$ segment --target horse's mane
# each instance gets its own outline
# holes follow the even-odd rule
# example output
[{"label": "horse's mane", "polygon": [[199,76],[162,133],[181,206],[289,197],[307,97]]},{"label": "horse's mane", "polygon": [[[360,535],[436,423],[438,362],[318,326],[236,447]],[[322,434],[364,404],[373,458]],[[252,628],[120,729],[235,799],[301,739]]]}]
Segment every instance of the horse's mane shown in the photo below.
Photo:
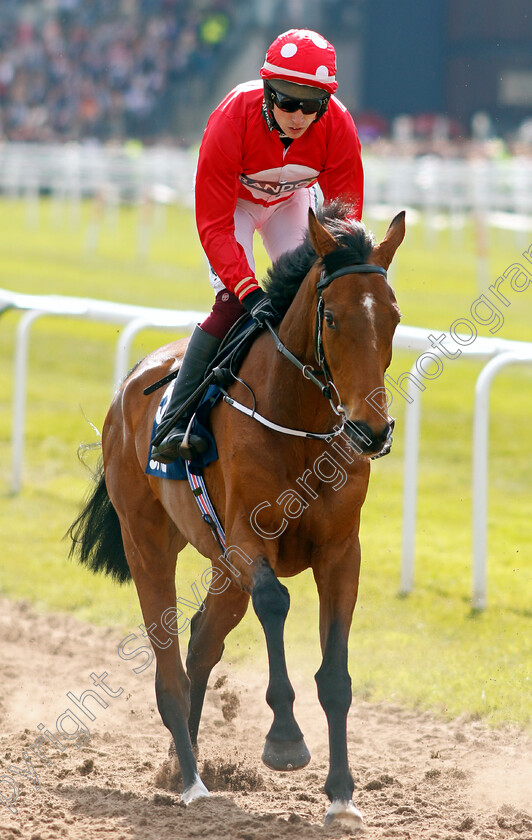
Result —
[{"label": "horse's mane", "polygon": [[[317,213],[317,218],[334,237],[338,243],[338,249],[326,255],[322,260],[327,273],[331,273],[337,269],[348,264],[364,264],[374,246],[374,239],[361,222],[345,218],[352,208],[338,201],[329,204]],[[304,278],[318,258],[311,244],[308,231],[305,239],[295,250],[284,254],[268,269],[264,284],[265,288],[275,307],[281,316],[285,314],[293,300]]]}]

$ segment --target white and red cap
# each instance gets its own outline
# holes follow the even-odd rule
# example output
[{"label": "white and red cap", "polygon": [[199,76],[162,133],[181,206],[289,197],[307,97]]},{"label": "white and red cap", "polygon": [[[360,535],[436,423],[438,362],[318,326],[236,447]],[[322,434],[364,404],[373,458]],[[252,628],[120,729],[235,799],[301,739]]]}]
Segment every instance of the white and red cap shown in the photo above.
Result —
[{"label": "white and red cap", "polygon": [[281,79],[298,84],[319,88],[331,94],[335,92],[338,86],[336,79],[336,56],[334,47],[322,36],[314,31],[303,29],[291,29],[277,37],[267,51],[265,61],[260,72],[261,77],[266,80]]}]

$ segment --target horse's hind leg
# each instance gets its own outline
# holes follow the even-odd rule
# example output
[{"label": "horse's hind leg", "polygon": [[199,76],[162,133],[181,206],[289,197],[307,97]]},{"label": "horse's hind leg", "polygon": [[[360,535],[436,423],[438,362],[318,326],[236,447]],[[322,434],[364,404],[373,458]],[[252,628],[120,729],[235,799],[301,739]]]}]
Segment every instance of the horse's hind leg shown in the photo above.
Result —
[{"label": "horse's hind leg", "polygon": [[177,548],[175,527],[173,538],[165,512],[154,504],[150,510],[150,534],[141,536],[136,528],[133,534],[123,527],[124,545],[139,598],[146,628],[156,656],[157,665],[155,685],[157,704],[163,722],[172,734],[181,771],[183,784],[182,800],[187,804],[197,798],[209,795],[200,778],[188,730],[188,720],[190,708],[190,685],[181,661],[178,636],[180,632],[176,607],[175,571]]},{"label": "horse's hind leg", "polygon": [[187,671],[190,681],[190,706],[189,729],[192,745],[196,747],[199,726],[207,683],[212,669],[221,658],[224,647],[224,641],[229,632],[239,623],[246,611],[250,596],[226,578],[214,588],[210,590],[205,600],[204,607],[195,614],[191,623],[191,631],[187,659]]}]

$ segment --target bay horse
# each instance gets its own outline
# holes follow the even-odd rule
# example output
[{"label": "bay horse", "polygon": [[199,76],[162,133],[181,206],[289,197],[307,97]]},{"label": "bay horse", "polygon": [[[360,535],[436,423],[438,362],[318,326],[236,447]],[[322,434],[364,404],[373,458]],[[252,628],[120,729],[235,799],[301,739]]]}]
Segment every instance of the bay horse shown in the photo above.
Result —
[{"label": "bay horse", "polygon": [[[392,357],[392,339],[401,315],[385,273],[405,233],[404,211],[395,217],[379,245],[360,223],[347,220],[345,209],[335,206],[317,219],[310,210],[308,238],[293,253],[284,255],[269,271],[267,290],[282,318],[277,331],[261,330],[243,361],[236,379],[211,412],[210,421],[219,457],[205,468],[204,479],[212,502],[225,531],[228,549],[222,553],[186,482],[146,475],[150,437],[159,395],[143,396],[145,388],[178,366],[187,342],[183,339],[154,351],[134,368],[115,395],[101,433],[103,462],[84,510],[70,528],[71,552],[92,569],[135,581],[144,620],[156,657],[155,691],[159,712],[173,739],[182,774],[182,799],[186,804],[209,794],[199,775],[196,760],[198,730],[209,675],[222,656],[225,637],[243,618],[250,598],[265,635],[269,665],[266,699],[274,714],[262,757],[268,768],[290,771],[305,766],[311,758],[293,712],[294,692],[287,673],[283,633],[289,605],[289,590],[278,580],[312,568],[319,596],[319,630],[323,661],[314,678],[329,727],[330,761],[325,791],[331,803],[324,821],[342,820],[360,828],[363,820],[352,799],[354,786],[347,755],[347,716],[352,697],[347,662],[349,633],[357,595],[360,565],[359,522],[370,474],[370,458],[389,448],[392,426],[384,398],[383,377]],[[212,563],[212,575],[205,601],[192,619],[185,671],[180,655],[175,576],[177,555],[188,542]],[[252,404],[251,416],[235,409],[231,402]]]}]

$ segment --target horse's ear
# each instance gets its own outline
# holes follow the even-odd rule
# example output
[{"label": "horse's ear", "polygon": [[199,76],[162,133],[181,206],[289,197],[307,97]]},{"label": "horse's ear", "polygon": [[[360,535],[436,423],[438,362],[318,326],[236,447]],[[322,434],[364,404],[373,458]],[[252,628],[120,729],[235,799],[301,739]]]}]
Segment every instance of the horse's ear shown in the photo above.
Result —
[{"label": "horse's ear", "polygon": [[338,248],[338,244],[334,238],[317,219],[313,210],[309,207],[309,228],[310,240],[313,247],[318,256],[322,257],[328,253]]},{"label": "horse's ear", "polygon": [[382,242],[373,248],[371,255],[371,259],[387,270],[397,249],[404,239],[405,233],[405,211],[401,211],[392,221]]}]

